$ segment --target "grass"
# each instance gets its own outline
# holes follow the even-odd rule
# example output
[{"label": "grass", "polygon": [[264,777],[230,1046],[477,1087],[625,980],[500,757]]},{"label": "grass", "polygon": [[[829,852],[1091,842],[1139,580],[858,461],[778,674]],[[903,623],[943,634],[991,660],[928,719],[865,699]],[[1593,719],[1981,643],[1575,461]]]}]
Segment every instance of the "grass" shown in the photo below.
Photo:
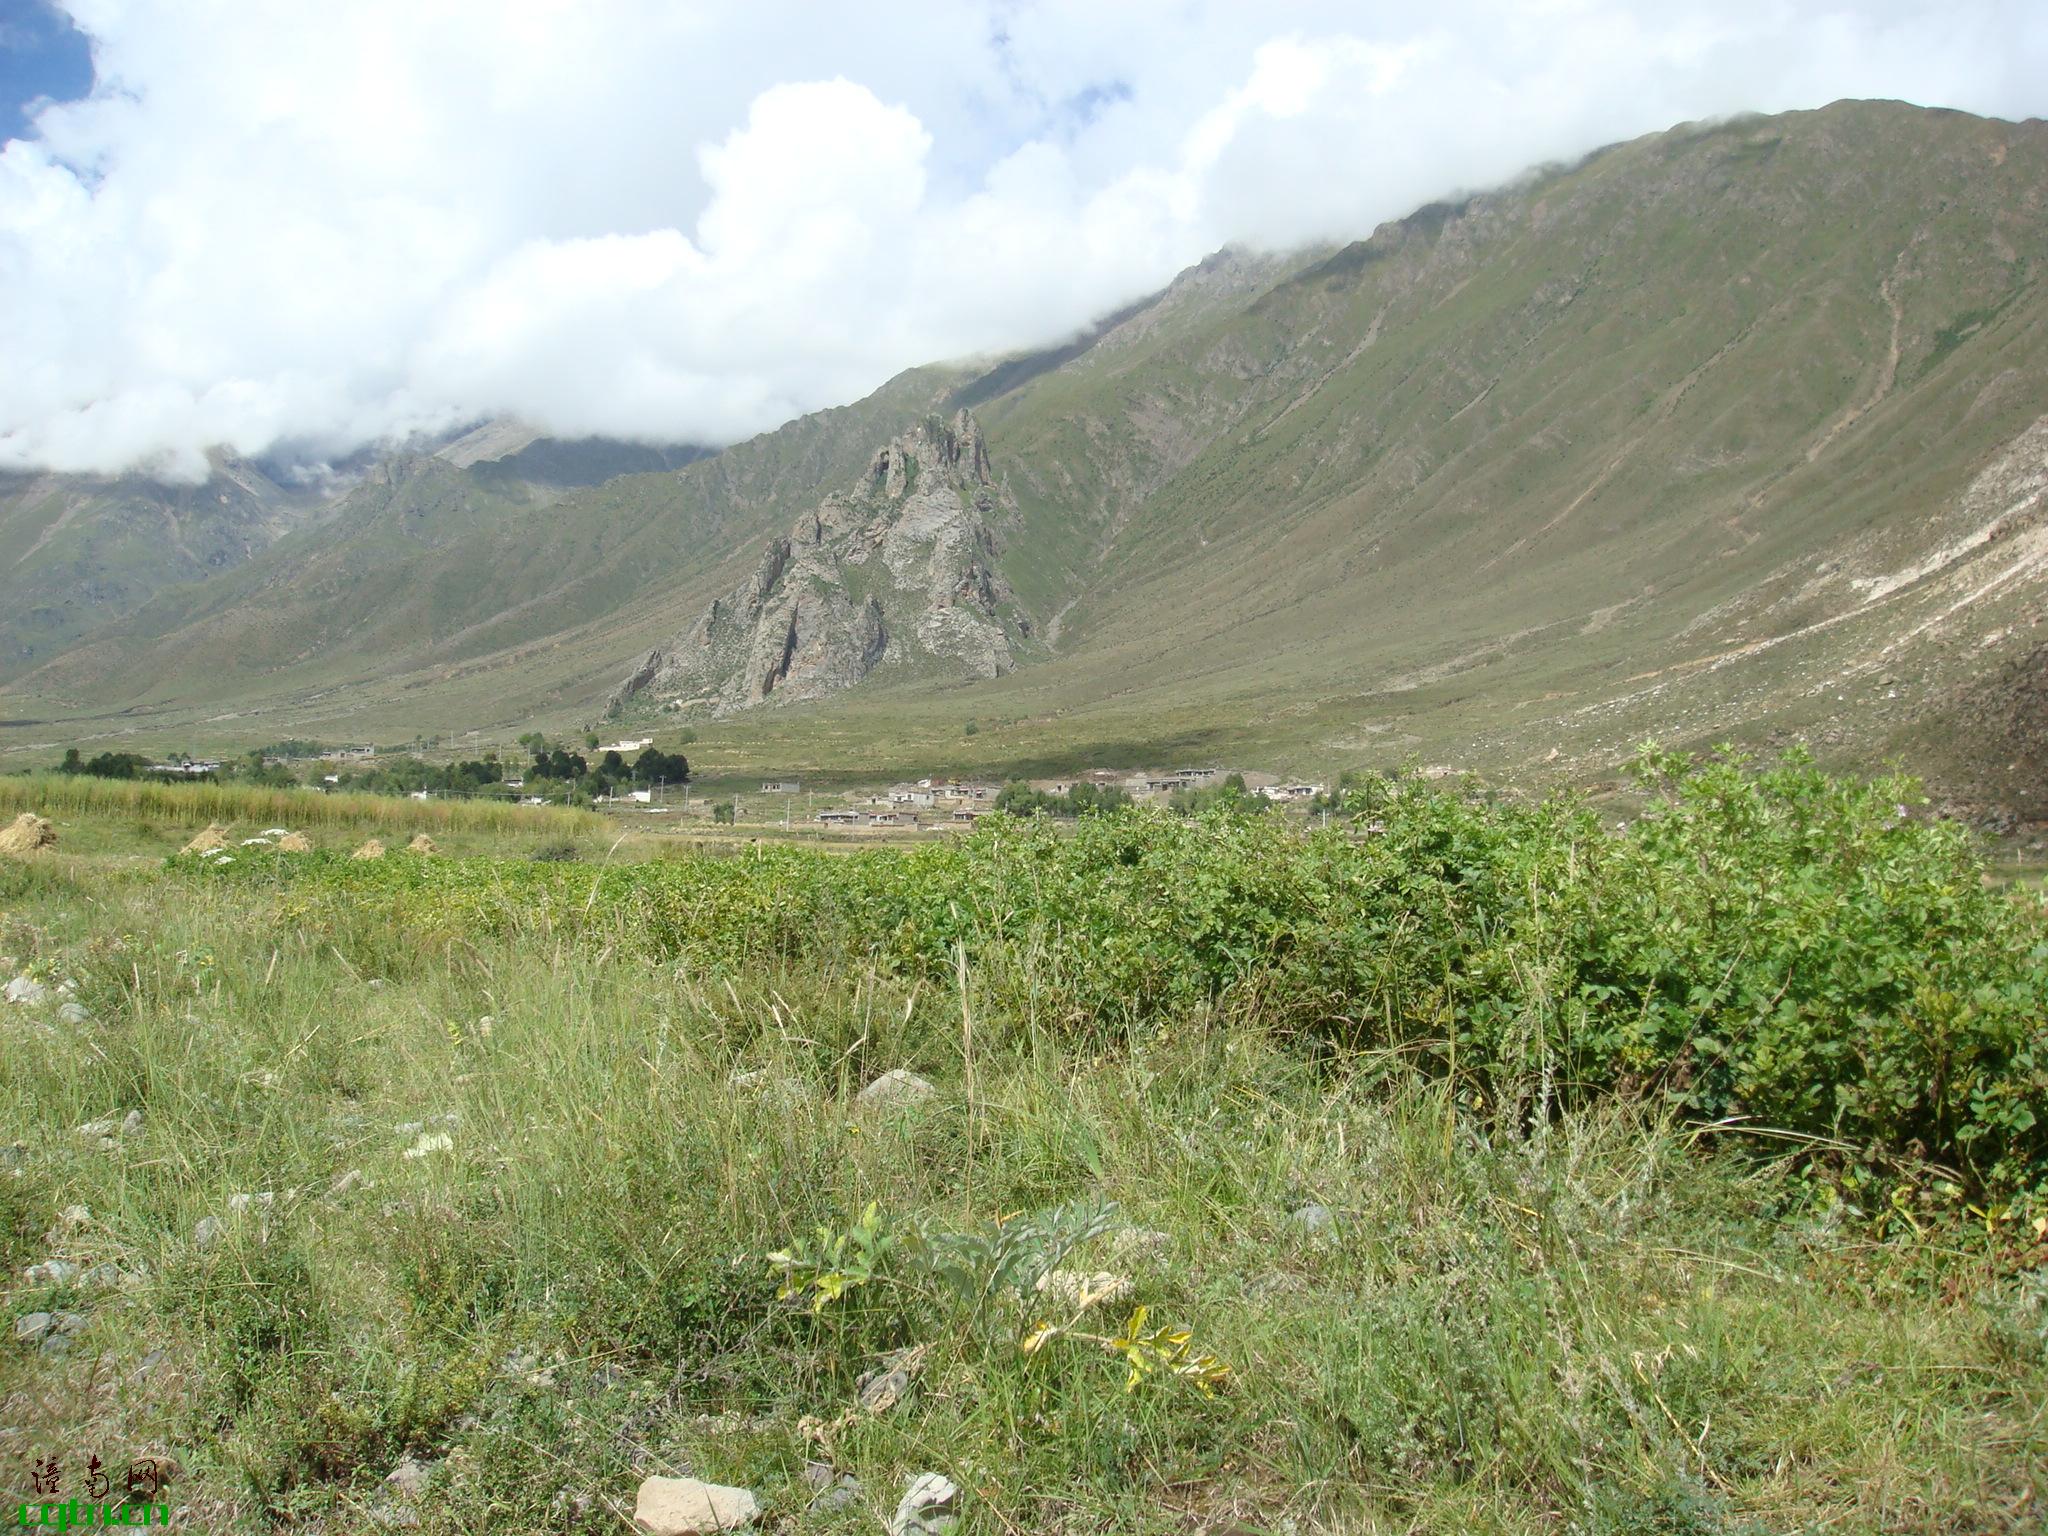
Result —
[{"label": "grass", "polygon": [[[1656,1095],[1608,1092],[1545,1115],[1540,1076],[1507,1112],[1409,1053],[1303,1037],[1255,986],[1193,992],[1078,1031],[988,944],[919,970],[845,944],[763,947],[724,963],[692,945],[647,945],[630,903],[534,904],[505,926],[376,899],[381,879],[509,880],[524,866],[489,860],[218,872],[62,856],[0,864],[0,955],[52,984],[70,979],[88,1018],[17,1006],[0,1011],[0,1248],[9,1312],[84,1311],[69,1353],[0,1345],[0,1477],[24,1491],[33,1458],[168,1454],[179,1468],[169,1497],[198,1529],[371,1531],[397,1498],[380,1480],[407,1454],[432,1468],[419,1529],[621,1530],[641,1475],[685,1471],[755,1489],[775,1530],[872,1531],[914,1472],[941,1470],[963,1487],[966,1531],[2016,1532],[2035,1528],[2038,1469],[2048,1458],[2048,1295],[2027,1238],[1932,1208],[1844,1198],[1843,1167],[1810,1141],[1702,1134]],[[1062,1262],[1129,1278],[1131,1298],[1075,1318],[1001,1282],[1003,1243],[1062,1210],[1098,1225]],[[779,1301],[773,1252],[846,1232],[872,1203],[876,1262],[839,1261],[838,1302]],[[1161,1370],[1128,1389],[1119,1338],[1135,1305],[1229,1369],[1214,1394]],[[704,868],[769,890],[815,863],[843,882],[887,852],[830,858],[783,852]],[[856,1406],[860,1375],[914,1345],[923,1366],[900,1404],[878,1415]],[[862,1107],[859,1088],[897,1066],[926,1076],[935,1092],[892,1113]],[[21,1278],[50,1256],[119,1268],[119,1285]],[[858,1478],[850,1505],[812,1511],[806,1462]],[[142,1128],[102,1140],[75,1127],[134,1109]],[[1031,1354],[1018,1343],[1040,1319],[1069,1330]],[[1056,1255],[1016,1236],[1027,1269]],[[723,911],[699,902],[684,938]]]}]

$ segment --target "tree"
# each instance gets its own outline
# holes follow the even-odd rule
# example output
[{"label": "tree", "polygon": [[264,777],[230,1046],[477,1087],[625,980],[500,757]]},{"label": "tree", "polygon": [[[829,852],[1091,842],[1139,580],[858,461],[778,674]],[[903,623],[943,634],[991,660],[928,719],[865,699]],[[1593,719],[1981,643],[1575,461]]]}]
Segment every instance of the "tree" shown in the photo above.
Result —
[{"label": "tree", "polygon": [[686,783],[689,777],[689,765],[686,757],[679,753],[664,753],[650,746],[639,754],[632,765],[631,776],[633,781],[642,784],[665,783],[679,784]]}]

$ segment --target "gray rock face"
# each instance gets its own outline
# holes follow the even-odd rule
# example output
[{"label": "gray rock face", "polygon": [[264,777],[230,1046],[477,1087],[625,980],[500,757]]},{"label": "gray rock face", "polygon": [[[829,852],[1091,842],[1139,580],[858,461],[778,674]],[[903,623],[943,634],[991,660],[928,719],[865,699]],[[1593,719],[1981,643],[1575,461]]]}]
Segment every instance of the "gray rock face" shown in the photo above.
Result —
[{"label": "gray rock face", "polygon": [[705,1536],[710,1533],[734,1530],[752,1524],[759,1514],[758,1502],[750,1490],[707,1483],[693,1478],[656,1477],[646,1478],[638,1488],[634,1518],[636,1528],[650,1536]]},{"label": "gray rock face", "polygon": [[994,568],[997,525],[1015,509],[991,475],[986,444],[971,414],[961,410],[950,423],[931,417],[880,450],[859,482],[800,517],[787,535],[771,540],[750,577],[713,601],[691,630],[647,654],[611,696],[614,708],[642,695],[671,703],[709,704],[720,714],[768,703],[815,699],[856,684],[880,668],[927,668],[958,676],[993,677],[1010,671],[1032,628]]}]

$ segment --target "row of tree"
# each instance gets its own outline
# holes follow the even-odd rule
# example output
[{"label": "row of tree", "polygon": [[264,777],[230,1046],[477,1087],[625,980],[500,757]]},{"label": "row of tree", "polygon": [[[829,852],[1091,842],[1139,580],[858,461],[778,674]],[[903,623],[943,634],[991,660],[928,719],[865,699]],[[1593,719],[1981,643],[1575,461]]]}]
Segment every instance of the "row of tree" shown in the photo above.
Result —
[{"label": "row of tree", "polygon": [[1092,811],[1109,811],[1133,804],[1131,798],[1123,789],[1113,786],[1101,787],[1085,781],[1074,785],[1063,794],[1037,790],[1022,781],[1012,781],[999,792],[994,802],[994,809],[1021,816],[1050,815],[1071,817]]}]

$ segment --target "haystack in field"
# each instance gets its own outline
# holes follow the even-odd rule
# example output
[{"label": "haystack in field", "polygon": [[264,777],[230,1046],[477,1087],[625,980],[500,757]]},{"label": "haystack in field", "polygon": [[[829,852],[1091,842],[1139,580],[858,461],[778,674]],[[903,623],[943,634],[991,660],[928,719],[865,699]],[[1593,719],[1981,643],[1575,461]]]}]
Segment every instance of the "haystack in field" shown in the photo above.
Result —
[{"label": "haystack in field", "polygon": [[23,812],[9,825],[0,831],[0,855],[25,856],[40,849],[55,846],[57,836],[50,822],[31,812]]},{"label": "haystack in field", "polygon": [[314,851],[314,844],[303,832],[292,831],[285,834],[276,845],[280,851],[295,853],[308,853]]},{"label": "haystack in field", "polygon": [[227,848],[229,828],[219,823],[212,823],[187,843],[180,851],[186,854],[197,854]]},{"label": "haystack in field", "polygon": [[376,859],[384,857],[386,852],[384,844],[378,839],[372,838],[364,843],[351,854],[351,858],[355,860]]},{"label": "haystack in field", "polygon": [[417,854],[428,855],[438,854],[438,847],[426,832],[418,832],[408,844],[406,851]]}]

